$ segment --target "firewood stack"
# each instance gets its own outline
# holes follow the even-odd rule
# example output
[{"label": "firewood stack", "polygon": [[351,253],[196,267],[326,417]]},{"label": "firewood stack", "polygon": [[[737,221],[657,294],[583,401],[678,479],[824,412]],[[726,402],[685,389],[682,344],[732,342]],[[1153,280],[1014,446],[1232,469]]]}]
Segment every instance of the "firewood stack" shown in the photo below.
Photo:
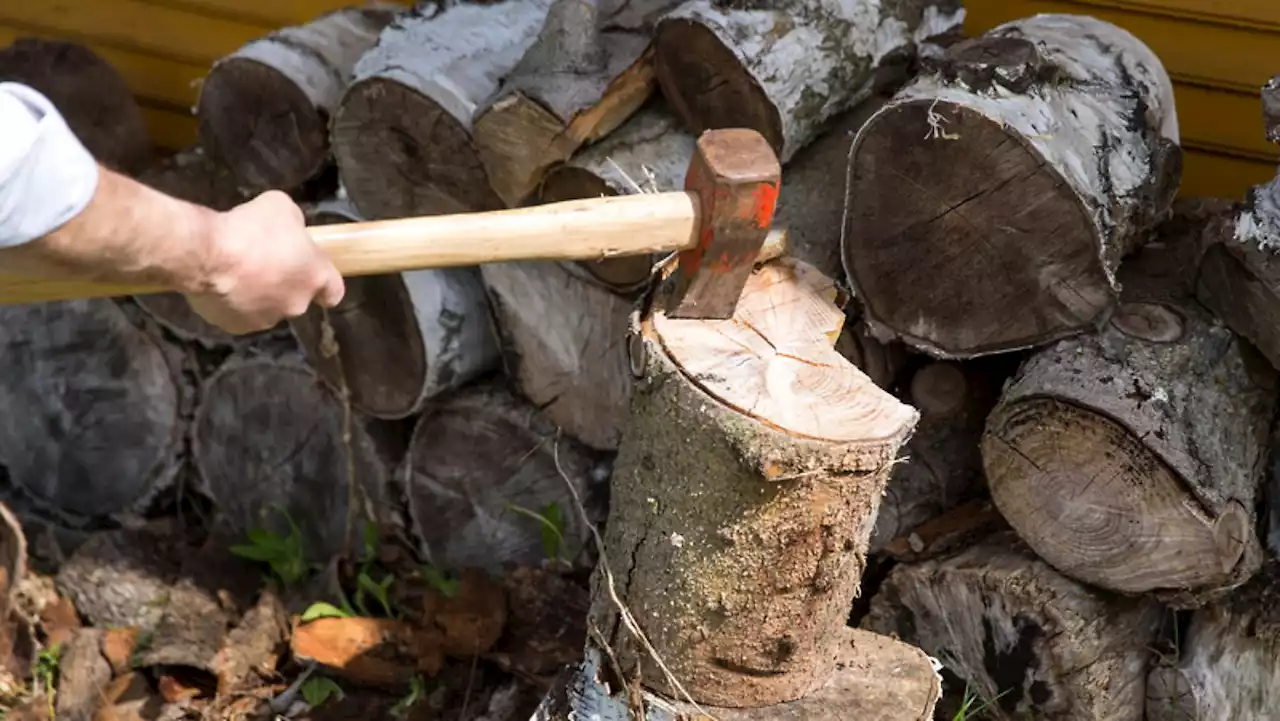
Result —
[{"label": "firewood stack", "polygon": [[[535,718],[642,718],[666,721],[704,712],[720,719],[931,719],[967,692],[997,719],[1246,719],[1276,707],[1280,660],[1274,653],[1280,478],[1274,422],[1280,382],[1280,176],[1241,199],[1180,199],[1181,147],[1171,83],[1158,56],[1125,29],[1087,16],[1037,15],[962,38],[960,1],[459,0],[410,8],[380,4],[346,8],[251,43],[212,67],[199,99],[200,143],[140,176],[160,189],[219,208],[271,187],[293,193],[316,223],[494,210],[580,198],[681,189],[699,132],[742,125],[760,131],[784,162],[777,223],[790,233],[786,256],[760,264],[732,322],[677,324],[644,305],[661,258],[506,263],[350,279],[343,304],[244,339],[204,325],[176,295],[1,309],[0,344],[12,358],[1,385],[0,457],[10,476],[4,491],[64,549],[95,524],[128,522],[181,494],[199,492],[226,534],[275,523],[274,507],[308,518],[318,554],[339,552],[349,513],[397,526],[437,565],[496,568],[541,562],[542,528],[511,508],[560,508],[566,560],[595,572],[583,662],[565,668]],[[1280,80],[1263,88],[1266,136],[1280,143]],[[602,525],[603,557],[590,533]]]}]

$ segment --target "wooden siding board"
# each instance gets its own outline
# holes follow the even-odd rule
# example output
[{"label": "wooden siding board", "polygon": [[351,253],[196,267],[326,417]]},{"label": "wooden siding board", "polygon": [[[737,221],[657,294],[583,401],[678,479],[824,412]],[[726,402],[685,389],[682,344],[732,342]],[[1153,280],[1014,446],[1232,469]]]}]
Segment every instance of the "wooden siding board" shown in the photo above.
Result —
[{"label": "wooden siding board", "polygon": [[[183,9],[203,15],[260,24],[270,28],[305,23],[319,15],[348,6],[360,4],[359,0],[143,0],[150,4]],[[408,6],[412,0],[382,0]]]},{"label": "wooden siding board", "polygon": [[1252,27],[1268,30],[1280,31],[1280,3],[1275,0],[1079,0],[1084,4],[1103,7],[1107,6],[1170,16],[1194,21]]},{"label": "wooden siding board", "polygon": [[1280,148],[1265,140],[1260,97],[1183,83],[1175,83],[1175,101],[1179,118],[1180,132],[1184,143],[1223,147],[1253,158],[1273,162]]},{"label": "wooden siding board", "polygon": [[1194,148],[1187,148],[1184,160],[1184,172],[1179,194],[1184,197],[1193,196],[1216,196],[1242,200],[1253,185],[1264,183],[1274,177],[1277,169],[1275,164],[1232,156]]}]

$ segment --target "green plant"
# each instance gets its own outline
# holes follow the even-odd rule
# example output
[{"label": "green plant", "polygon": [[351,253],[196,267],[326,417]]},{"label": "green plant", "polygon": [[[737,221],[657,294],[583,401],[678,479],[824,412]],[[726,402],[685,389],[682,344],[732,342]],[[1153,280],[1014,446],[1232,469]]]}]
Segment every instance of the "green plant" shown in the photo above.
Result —
[{"label": "green plant", "polygon": [[54,644],[40,650],[34,663],[33,676],[34,683],[43,690],[47,700],[49,718],[53,720],[56,716],[55,708],[56,690],[59,674],[59,666],[62,649],[61,644]]},{"label": "green plant", "polygon": [[[967,684],[960,708],[953,717],[951,721],[974,721],[982,717],[980,715],[1008,691],[1001,692],[996,698],[989,701],[981,699],[981,695],[971,684]],[[975,709],[974,703],[978,704]]]},{"label": "green plant", "polygon": [[319,567],[307,562],[300,529],[289,514],[281,508],[280,512],[288,522],[290,530],[288,536],[282,536],[263,528],[255,528],[250,530],[247,535],[249,543],[230,547],[230,551],[236,555],[249,560],[267,564],[272,571],[286,587],[294,586]]},{"label": "green plant", "polygon": [[429,585],[448,598],[452,598],[457,594],[460,584],[460,580],[452,577],[443,571],[433,566],[428,565],[422,567],[422,571],[424,578]]},{"label": "green plant", "polygon": [[408,713],[411,708],[421,700],[426,691],[426,684],[421,676],[416,676],[411,680],[409,693],[400,699],[390,711],[390,714],[397,719],[403,719]]},{"label": "green plant", "polygon": [[320,676],[311,676],[301,685],[300,692],[305,702],[313,708],[319,707],[332,697],[336,696],[341,697],[342,689],[337,683],[328,677]]},{"label": "green plant", "polygon": [[390,587],[395,579],[391,574],[386,574],[380,582],[375,582],[366,570],[362,570],[357,577],[357,586],[354,603],[357,609],[365,616],[371,615],[364,602],[366,594],[371,595],[380,605],[384,614],[389,617],[398,617],[390,601]]},{"label": "green plant", "polygon": [[356,615],[349,610],[342,609],[326,602],[314,602],[303,613],[299,618],[304,624],[322,618],[347,618]]},{"label": "green plant", "polygon": [[564,544],[564,521],[562,512],[558,504],[550,503],[539,512],[535,512],[513,504],[507,503],[509,509],[538,521],[540,525],[541,537],[545,556],[551,560],[558,560]]}]

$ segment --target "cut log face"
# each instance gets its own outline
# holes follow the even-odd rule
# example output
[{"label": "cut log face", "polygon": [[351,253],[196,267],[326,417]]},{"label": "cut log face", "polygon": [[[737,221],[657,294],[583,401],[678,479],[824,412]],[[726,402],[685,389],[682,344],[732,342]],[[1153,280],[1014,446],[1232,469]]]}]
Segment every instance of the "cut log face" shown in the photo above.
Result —
[{"label": "cut log face", "polygon": [[234,359],[226,363],[207,381],[192,429],[192,453],[200,487],[217,508],[219,532],[240,538],[252,528],[267,528],[284,536],[291,530],[281,511],[287,513],[299,527],[309,559],[320,563],[345,550],[349,519],[357,533],[367,512],[380,522],[390,517],[386,484],[388,469],[359,417],[352,417],[350,446],[343,441],[344,408],[302,361],[261,357],[250,360]]},{"label": "cut log face", "polygon": [[592,465],[589,459],[569,441],[557,439],[555,428],[547,422],[538,409],[496,383],[479,383],[434,402],[420,418],[398,475],[405,488],[412,528],[434,564],[443,568],[481,568],[499,572],[504,566],[536,566],[548,559],[543,537],[546,527],[527,513],[539,514],[551,521],[559,515],[561,540],[560,559],[574,561],[584,546],[587,533],[567,484],[572,483],[585,502]]},{"label": "cut log face", "polygon": [[950,558],[894,567],[880,589],[860,627],[882,634],[894,635],[930,654],[977,691],[989,716],[1005,719],[1140,721],[1143,717],[1145,676],[1152,643],[1162,617],[1160,605],[1151,598],[1128,599],[1100,593],[1063,576],[1018,544],[1012,534],[999,534]]},{"label": "cut log face", "polygon": [[585,0],[554,0],[539,36],[504,80],[501,89],[476,116],[474,138],[493,189],[506,205],[514,208],[530,197],[548,168],[569,158],[580,146],[606,137],[636,112],[652,94],[656,86],[647,33],[623,31],[601,32],[598,3]]},{"label": "cut log face", "polygon": [[[489,306],[477,269],[466,267],[417,270],[396,274],[347,278],[344,300],[327,314],[337,346],[336,356],[326,344],[323,326],[326,311],[314,306],[288,323],[307,354],[308,361],[331,387],[341,389],[344,378],[352,406],[376,418],[401,419],[420,412],[427,401],[446,390],[460,386],[498,367],[499,349],[491,327]],[[313,206],[309,212],[313,224],[360,221],[361,217],[345,199],[338,198]]]},{"label": "cut log face", "polygon": [[845,269],[868,318],[884,338],[896,337],[936,357],[963,358],[1033,347],[1097,327],[1115,306],[1115,273],[1121,258],[1136,248],[1169,207],[1180,181],[1181,155],[1171,82],[1157,57],[1129,32],[1091,17],[1048,14],[1013,21],[951,47],[862,126],[850,151],[843,245]]},{"label": "cut log face", "polygon": [[1254,526],[1255,508],[1275,399],[1275,370],[1249,359],[1239,339],[1184,294],[1164,294],[1163,283],[1144,285],[1147,266],[1162,263],[1160,248],[1149,248],[1126,263],[1121,279],[1126,289],[1124,302],[1100,334],[1064,340],[1030,357],[989,418],[981,445],[991,497],[1012,526],[1038,554],[1063,573],[1096,586],[1126,593],[1158,592],[1181,603],[1196,603],[1247,580],[1258,568],[1261,549]]},{"label": "cut log face", "polygon": [[[634,331],[632,364],[642,377],[633,392],[632,410],[615,465],[606,543],[618,594],[674,675],[698,703],[755,708],[796,700],[814,692],[830,679],[849,609],[864,567],[867,542],[892,461],[918,418],[914,410],[885,393],[833,349],[844,320],[832,281],[798,260],[783,258],[763,264],[750,276],[733,318],[722,320],[673,319],[653,310]],[[617,620],[614,603],[597,576],[591,617],[617,655],[626,679],[638,668],[647,689],[672,697],[681,696]],[[665,308],[665,299],[656,297],[652,308]]]},{"label": "cut log face", "polygon": [[132,175],[142,170],[151,159],[152,144],[145,120],[134,96],[124,79],[112,65],[84,45],[56,40],[23,37],[0,50],[0,81],[19,82],[30,86],[45,95],[59,111],[72,131],[99,162],[119,172]]},{"label": "cut log face", "polygon": [[[852,628],[843,628],[836,631],[839,641],[836,669],[827,683],[802,699],[761,708],[737,708],[697,706],[678,699],[658,697],[648,692],[641,693],[645,709],[644,721],[677,721],[707,718],[706,713],[721,721],[931,721],[940,693],[939,678],[930,659],[917,648],[883,636]],[[606,655],[588,644],[585,661],[564,671],[530,721],[572,721],[583,717],[599,721],[634,721],[627,695],[600,682],[609,672]]]},{"label": "cut log face", "polygon": [[361,56],[374,46],[382,29],[405,9],[402,5],[373,2],[329,12],[304,25],[284,28],[239,48],[235,53],[214,63],[202,84],[197,104],[201,140],[243,182],[257,191],[273,188],[291,190],[319,174],[329,161],[329,122]]},{"label": "cut log face", "polygon": [[677,7],[659,21],[655,40],[657,77],[662,90],[684,125],[696,134],[713,128],[746,127],[762,133],[784,162],[817,136],[826,120],[866,99],[877,85],[877,69],[888,62],[905,59],[914,54],[916,42],[958,29],[964,16],[959,3],[951,0],[898,1],[859,6],[832,0],[770,4],[753,2],[727,7],[710,0],[693,0]]},{"label": "cut log face", "polygon": [[501,79],[513,69],[536,38],[546,16],[551,0],[500,0],[496,2],[449,4],[434,15],[424,6],[401,17],[381,33],[377,45],[360,59],[331,125],[333,150],[349,196],[362,215],[374,219],[500,209],[504,205],[492,188],[471,136],[476,109],[497,91]]},{"label": "cut log face", "polygon": [[181,415],[184,392],[159,342],[131,324],[119,306],[109,300],[97,299],[9,306],[0,310],[0,349],[7,362],[0,384],[0,464],[6,468],[14,496],[7,501],[20,513],[29,509],[56,518],[87,520],[143,511],[148,501],[172,482],[181,464],[177,458],[185,428]]},{"label": "cut log face", "polygon": [[1280,571],[1273,561],[1254,580],[1227,599],[1195,612],[1186,634],[1179,639],[1178,657],[1153,668],[1147,680],[1147,721],[1207,721],[1219,719],[1269,719],[1280,704],[1280,660],[1274,652],[1280,642],[1280,615],[1277,611],[1280,594]]}]

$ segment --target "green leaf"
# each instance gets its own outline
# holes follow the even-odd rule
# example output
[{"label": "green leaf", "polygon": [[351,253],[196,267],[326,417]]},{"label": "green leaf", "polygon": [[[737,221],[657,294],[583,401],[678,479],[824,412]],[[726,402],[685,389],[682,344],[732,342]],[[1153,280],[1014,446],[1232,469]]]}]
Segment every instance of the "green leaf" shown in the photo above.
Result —
[{"label": "green leaf", "polygon": [[338,684],[328,677],[320,676],[312,676],[305,681],[301,687],[301,693],[307,704],[313,708],[319,707],[331,697],[341,695],[342,691]]},{"label": "green leaf", "polygon": [[541,535],[545,556],[550,559],[558,558],[563,541],[563,518],[559,505],[552,503],[543,509],[542,515],[547,520],[547,524],[543,526]]},{"label": "green leaf", "polygon": [[276,550],[257,545],[238,545],[231,546],[229,550],[236,555],[251,560],[261,562],[268,562],[276,560],[279,554]]},{"label": "green leaf", "polygon": [[308,607],[300,617],[301,621],[305,623],[322,618],[345,618],[353,615],[327,602],[315,602]]},{"label": "green leaf", "polygon": [[430,585],[446,597],[452,598],[456,595],[460,585],[460,581],[449,577],[444,573],[433,566],[424,566],[422,569],[425,579]]},{"label": "green leaf", "polygon": [[380,532],[378,526],[371,521],[366,520],[364,526],[364,556],[365,560],[372,560],[377,554],[380,537]]}]

